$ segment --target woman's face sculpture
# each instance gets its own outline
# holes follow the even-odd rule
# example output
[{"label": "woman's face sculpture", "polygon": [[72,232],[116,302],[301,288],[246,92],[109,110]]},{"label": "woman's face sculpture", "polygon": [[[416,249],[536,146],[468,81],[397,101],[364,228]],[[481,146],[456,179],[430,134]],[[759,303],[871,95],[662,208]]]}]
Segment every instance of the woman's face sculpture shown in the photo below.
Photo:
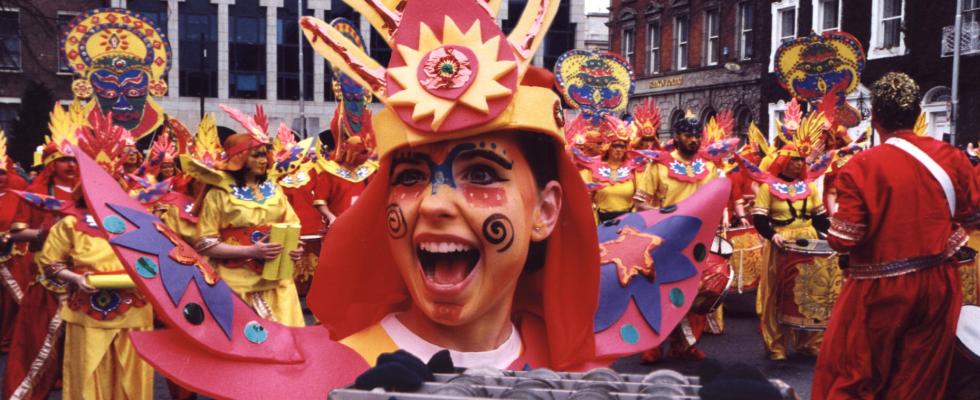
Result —
[{"label": "woman's face sculpture", "polygon": [[513,134],[490,133],[470,138],[454,140],[397,151],[390,157],[389,204],[386,210],[390,246],[398,268],[417,308],[438,325],[457,326],[470,323],[503,307],[509,310],[517,283],[525,264],[531,242],[545,239],[549,235],[560,208],[561,188],[555,181],[539,192],[530,167]]}]

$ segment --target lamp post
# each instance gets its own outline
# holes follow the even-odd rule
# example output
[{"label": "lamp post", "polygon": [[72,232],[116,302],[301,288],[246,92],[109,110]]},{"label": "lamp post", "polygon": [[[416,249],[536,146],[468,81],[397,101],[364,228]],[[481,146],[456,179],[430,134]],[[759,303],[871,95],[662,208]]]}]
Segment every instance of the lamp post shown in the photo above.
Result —
[{"label": "lamp post", "polygon": [[950,140],[951,144],[956,145],[956,138],[958,115],[958,86],[960,63],[961,40],[962,34],[962,8],[963,10],[962,0],[957,0],[956,5],[954,31],[954,46],[952,72],[951,93],[951,106],[949,115],[950,123]]},{"label": "lamp post", "polygon": [[[307,137],[306,129],[305,106],[304,52],[303,47],[304,35],[302,29],[298,29],[298,38],[299,76],[299,109],[301,126],[300,131],[300,135],[303,139]],[[303,15],[303,0],[297,0],[297,11],[298,15]]]}]

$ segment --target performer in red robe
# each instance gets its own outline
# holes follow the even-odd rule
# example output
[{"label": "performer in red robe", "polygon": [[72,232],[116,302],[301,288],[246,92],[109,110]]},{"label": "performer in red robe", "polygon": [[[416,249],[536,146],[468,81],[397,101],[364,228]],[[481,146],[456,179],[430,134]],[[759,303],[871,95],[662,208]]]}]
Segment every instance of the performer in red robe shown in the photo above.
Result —
[{"label": "performer in red robe", "polygon": [[836,182],[839,209],[833,217],[828,239],[833,249],[849,255],[842,292],[834,308],[816,366],[812,394],[814,399],[941,399],[948,379],[954,352],[955,331],[961,304],[961,291],[954,254],[968,241],[964,228],[975,226],[979,218],[980,192],[970,164],[961,151],[943,142],[915,135],[912,130],[920,109],[919,88],[912,79],[902,73],[888,73],[872,87],[872,122],[885,143],[859,154],[841,170]]},{"label": "performer in red robe", "polygon": [[11,161],[6,155],[6,137],[0,129],[0,284],[0,340],[0,351],[7,352],[11,343],[14,323],[27,283],[26,271],[21,268],[17,268],[15,263],[17,256],[24,254],[25,246],[14,246],[8,243],[10,239],[9,231],[13,221],[19,198],[12,190],[23,190],[27,185],[26,181],[14,172]]},{"label": "performer in red robe", "polygon": [[[57,296],[39,283],[26,286],[15,325],[3,383],[2,398],[45,399],[61,375],[64,327],[60,318],[56,318],[61,302]],[[52,134],[42,153],[43,171],[25,191],[56,198],[60,200],[71,201],[77,175],[77,164],[67,149],[67,145],[76,143],[75,134],[77,126],[72,124],[60,105],[56,105],[51,117]],[[33,250],[39,250],[47,230],[61,217],[55,211],[46,211],[25,201],[20,200],[11,229],[12,240],[29,242]],[[33,257],[28,254],[17,258],[18,267],[27,272],[27,282],[37,282],[38,267],[34,263]]]}]

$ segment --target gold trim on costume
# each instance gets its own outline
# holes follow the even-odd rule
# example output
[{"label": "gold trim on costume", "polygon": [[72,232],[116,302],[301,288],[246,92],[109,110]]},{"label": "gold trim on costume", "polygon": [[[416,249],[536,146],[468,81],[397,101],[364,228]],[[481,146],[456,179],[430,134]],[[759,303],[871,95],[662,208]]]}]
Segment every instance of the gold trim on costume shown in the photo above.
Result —
[{"label": "gold trim on costume", "polygon": [[218,237],[202,237],[194,243],[194,249],[199,253],[203,252],[221,243]]},{"label": "gold trim on costume", "polygon": [[752,209],[751,214],[754,215],[769,216],[770,210],[767,208],[760,207],[756,207]]},{"label": "gold trim on costume", "polygon": [[842,220],[832,216],[830,220],[831,224],[828,234],[832,235],[845,240],[852,241],[858,241],[864,237],[868,226],[864,224],[853,223]]},{"label": "gold trim on costume", "polygon": [[272,321],[277,321],[273,314],[270,306],[262,296],[260,292],[253,292],[249,294],[250,303],[253,309],[261,318]]},{"label": "gold trim on costume", "polygon": [[0,265],[0,279],[5,287],[10,291],[12,296],[17,304],[20,305],[23,298],[24,294],[21,288],[12,275],[7,265]]},{"label": "gold trim on costume", "polygon": [[19,384],[11,396],[9,400],[20,400],[29,396],[33,389],[37,379],[45,368],[49,368],[48,361],[58,339],[63,333],[64,322],[61,317],[61,310],[65,304],[63,295],[59,295],[59,305],[57,310],[48,325],[48,332],[43,342],[43,344],[38,354],[32,362],[29,370],[23,381]]},{"label": "gold trim on costume", "polygon": [[10,231],[12,232],[16,232],[24,230],[30,227],[27,223],[20,222],[16,222],[11,224]]}]

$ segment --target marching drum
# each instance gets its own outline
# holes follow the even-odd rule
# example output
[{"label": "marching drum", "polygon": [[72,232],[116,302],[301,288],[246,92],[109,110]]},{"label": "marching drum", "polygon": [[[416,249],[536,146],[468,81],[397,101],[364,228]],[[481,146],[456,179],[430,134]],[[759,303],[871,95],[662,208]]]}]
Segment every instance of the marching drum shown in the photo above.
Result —
[{"label": "marching drum", "polygon": [[777,304],[777,317],[780,324],[802,329],[821,330],[826,328],[834,304],[841,290],[842,275],[838,265],[838,256],[825,240],[813,239],[800,239],[795,241],[787,241],[783,249],[776,249],[776,261],[775,292]]},{"label": "marching drum", "polygon": [[691,311],[698,314],[708,314],[712,312],[719,306],[732,285],[734,277],[731,266],[725,258],[713,253],[709,253],[706,263],[707,265],[702,275],[698,293],[692,303]]},{"label": "marching drum", "polygon": [[727,231],[725,235],[733,247],[733,253],[729,260],[733,268],[735,276],[735,286],[739,292],[754,290],[758,288],[761,274],[766,270],[767,262],[764,253],[764,241],[753,226],[743,228],[734,228]]},{"label": "marching drum", "polygon": [[731,257],[734,252],[733,243],[721,236],[716,235],[712,243],[710,252],[728,259]]}]

